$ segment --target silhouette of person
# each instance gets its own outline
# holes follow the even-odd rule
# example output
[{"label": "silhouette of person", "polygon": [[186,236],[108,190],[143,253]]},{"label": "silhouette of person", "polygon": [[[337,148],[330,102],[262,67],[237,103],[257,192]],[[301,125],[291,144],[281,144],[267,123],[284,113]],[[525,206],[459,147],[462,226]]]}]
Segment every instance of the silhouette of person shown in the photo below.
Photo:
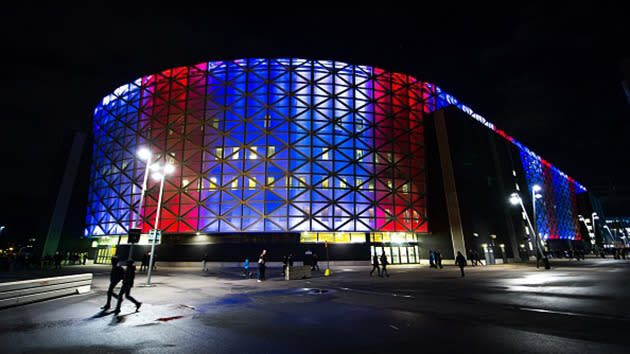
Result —
[{"label": "silhouette of person", "polygon": [[123,296],[134,303],[136,307],[136,313],[142,304],[142,303],[133,298],[130,294],[130,291],[133,286],[135,275],[136,268],[132,260],[127,260],[127,267],[124,273],[123,284],[120,291],[118,295],[118,299],[117,306],[115,312],[116,314],[120,313],[121,305],[123,300]]},{"label": "silhouette of person", "polygon": [[119,282],[123,279],[124,275],[124,270],[118,263],[118,257],[114,256],[111,259],[112,268],[110,275],[110,282],[109,287],[107,293],[107,301],[105,305],[100,309],[106,310],[110,308],[111,304],[111,300],[112,296],[118,299],[118,294],[114,293],[114,289]]},{"label": "silhouette of person", "polygon": [[380,276],[381,276],[381,271],[379,265],[378,257],[375,253],[372,260],[373,266],[373,267],[370,273],[370,275],[371,277],[375,269],[376,271],[377,269],[377,275]]},{"label": "silhouette of person", "polygon": [[461,277],[464,277],[464,268],[466,265],[466,260],[462,253],[459,251],[458,250],[457,255],[455,260],[455,264],[460,267]]},{"label": "silhouette of person", "polygon": [[389,276],[386,267],[388,263],[387,257],[384,251],[384,249],[380,258],[380,262],[382,267],[381,273],[381,277],[387,275],[388,278]]},{"label": "silhouette of person", "polygon": [[266,260],[266,250],[263,250],[261,254],[260,255],[258,263],[258,280],[256,281],[260,282],[265,280]]}]

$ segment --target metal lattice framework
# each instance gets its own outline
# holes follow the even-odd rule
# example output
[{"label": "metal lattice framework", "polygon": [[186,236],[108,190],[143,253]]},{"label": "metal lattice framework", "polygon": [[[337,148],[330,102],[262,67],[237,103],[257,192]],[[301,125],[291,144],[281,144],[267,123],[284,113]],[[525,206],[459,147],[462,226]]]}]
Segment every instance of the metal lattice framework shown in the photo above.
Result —
[{"label": "metal lattice framework", "polygon": [[511,143],[519,149],[522,166],[525,172],[528,186],[528,195],[534,185],[539,185],[542,189],[542,199],[536,201],[536,227],[543,239],[562,239],[581,240],[581,235],[579,231],[579,225],[577,201],[577,194],[587,192],[586,188],[515,139],[477,113],[467,106],[461,103],[454,97],[443,91],[437,86],[426,84],[436,95],[435,109],[440,109],[447,106],[454,106],[462,111]]},{"label": "metal lattice framework", "polygon": [[542,239],[562,239],[581,240],[581,235],[579,229],[576,192],[580,187],[576,182],[543,159],[535,155],[528,154],[525,150],[521,150],[520,154],[530,192],[535,184],[541,187],[542,198],[534,201],[536,205],[536,227]]},{"label": "metal lattice framework", "polygon": [[160,229],[177,233],[200,232],[372,231],[426,232],[423,115],[435,109],[439,89],[409,76],[366,66],[350,65],[342,62],[295,59],[246,59],[226,62],[211,62],[173,69],[140,78],[119,88],[102,100],[94,113],[94,148],[86,232],[87,236],[125,234],[134,220],[141,218],[144,233],[152,228],[158,193],[155,183],[150,184],[143,209],[139,204],[144,165],[135,155],[140,146],[149,147],[159,160],[173,163],[178,171],[167,178]]}]

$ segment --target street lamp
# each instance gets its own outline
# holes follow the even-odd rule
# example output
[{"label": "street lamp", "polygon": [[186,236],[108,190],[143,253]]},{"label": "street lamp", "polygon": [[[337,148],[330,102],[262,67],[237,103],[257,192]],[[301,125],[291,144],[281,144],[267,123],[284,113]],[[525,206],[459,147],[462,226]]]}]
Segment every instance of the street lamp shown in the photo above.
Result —
[{"label": "street lamp", "polygon": [[[138,222],[139,220],[142,225],[142,216],[143,204],[146,194],[148,177],[153,155],[151,151],[148,148],[144,147],[138,150],[137,155],[141,160],[146,161],[146,164],[140,199],[138,210],[138,219],[133,221],[133,228],[137,228],[139,223]],[[131,243],[128,257],[128,261],[132,259],[133,252],[133,248],[134,244]]]},{"label": "street lamp", "polygon": [[539,265],[539,261],[542,257],[544,262],[546,270],[550,268],[548,260],[546,256],[542,251],[540,246],[539,237],[537,231],[533,227],[530,219],[525,209],[521,199],[518,193],[512,193],[510,197],[510,203],[513,205],[520,205],[530,229],[534,233],[537,252],[537,268]]},{"label": "street lamp", "polygon": [[156,240],[158,236],[159,224],[159,220],[162,203],[163,192],[164,186],[165,176],[174,172],[175,168],[173,165],[167,163],[163,165],[155,164],[150,167],[153,172],[152,177],[156,180],[160,180],[160,185],[159,194],[154,227],[154,232],[152,242],[151,251],[151,255],[149,261],[147,276],[147,281],[146,286],[151,286],[151,275],[152,269],[155,250],[155,246]]}]

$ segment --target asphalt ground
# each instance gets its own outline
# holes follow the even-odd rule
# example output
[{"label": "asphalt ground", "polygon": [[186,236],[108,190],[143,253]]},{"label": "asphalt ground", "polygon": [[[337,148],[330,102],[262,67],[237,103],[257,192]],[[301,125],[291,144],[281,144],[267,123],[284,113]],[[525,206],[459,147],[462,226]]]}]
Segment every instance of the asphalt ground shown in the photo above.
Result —
[{"label": "asphalt ground", "polygon": [[[50,275],[90,271],[94,273],[93,290],[87,294],[71,296],[0,310],[0,340],[2,352],[39,353],[110,353],[335,353],[468,352],[569,353],[584,352],[627,353],[630,329],[629,290],[630,260],[588,259],[584,261],[553,260],[551,270],[538,269],[531,263],[466,268],[466,276],[462,278],[457,268],[450,266],[437,270],[422,266],[390,266],[388,279],[369,275],[370,267],[342,267],[334,269],[331,278],[317,273],[310,279],[286,281],[281,278],[279,268],[268,269],[268,280],[260,283],[242,276],[239,268],[212,268],[206,273],[196,268],[159,268],[152,276],[153,287],[142,287],[146,274],[138,273],[132,295],[144,303],[138,313],[129,301],[125,301],[119,316],[98,309],[104,304],[108,278],[108,266],[70,266]],[[4,281],[27,274],[0,274]]]}]

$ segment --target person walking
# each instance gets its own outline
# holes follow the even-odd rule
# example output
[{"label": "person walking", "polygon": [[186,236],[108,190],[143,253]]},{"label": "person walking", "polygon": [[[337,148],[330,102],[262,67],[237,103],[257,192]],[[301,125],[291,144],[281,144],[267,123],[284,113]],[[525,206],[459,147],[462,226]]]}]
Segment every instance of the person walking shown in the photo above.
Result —
[{"label": "person walking", "polygon": [[156,270],[156,266],[157,254],[154,254],[153,256],[153,260],[151,266],[152,271]]},{"label": "person walking", "polygon": [[112,268],[110,274],[110,282],[109,287],[107,293],[107,300],[105,305],[100,308],[106,311],[111,307],[111,298],[114,297],[118,300],[118,295],[114,291],[114,289],[119,282],[123,279],[124,275],[124,270],[118,263],[119,259],[114,255],[111,259]]},{"label": "person walking", "polygon": [[385,276],[386,274],[388,278],[389,276],[386,267],[388,263],[387,257],[383,248],[382,253],[382,254],[380,258],[380,262],[382,267],[381,273],[381,277]]},{"label": "person walking", "polygon": [[429,250],[429,256],[430,268],[436,268],[435,261],[435,255],[433,251],[431,250]]},{"label": "person walking", "polygon": [[202,259],[202,263],[203,267],[202,271],[206,272],[208,271],[207,264],[208,260],[208,256],[207,253],[205,253]]},{"label": "person walking", "polygon": [[313,253],[312,264],[312,270],[320,271],[320,269],[318,265],[318,257],[316,253]]},{"label": "person walking", "polygon": [[284,255],[286,256],[283,256],[283,262],[282,260],[283,265],[282,272],[282,276],[285,276],[286,274],[288,263],[288,256]]},{"label": "person walking", "polygon": [[461,278],[465,276],[464,269],[465,265],[466,267],[466,260],[462,253],[459,250],[457,253],[457,256],[455,260],[455,265],[459,266],[461,274]]},{"label": "person walking", "polygon": [[288,257],[288,265],[289,267],[293,267],[293,256],[291,252]]},{"label": "person walking", "polygon": [[483,265],[483,264],[479,255],[479,252],[477,250],[473,250],[473,256],[477,265]]},{"label": "person walking", "polygon": [[266,260],[266,250],[263,250],[259,257],[258,264],[258,278],[257,282],[260,282],[265,280]]},{"label": "person walking", "polygon": [[57,270],[61,268],[62,256],[60,253],[60,252],[57,251],[53,257],[54,260],[55,270]]},{"label": "person walking", "polygon": [[124,275],[123,280],[123,284],[120,291],[118,295],[118,299],[117,306],[115,310],[115,314],[120,313],[123,296],[134,303],[136,307],[136,312],[138,312],[140,307],[142,303],[138,301],[130,295],[130,291],[133,286],[135,275],[136,268],[133,260],[127,260],[127,266]]},{"label": "person walking", "polygon": [[150,255],[146,252],[145,252],[142,257],[141,263],[140,272],[143,272],[148,270],[149,256]]},{"label": "person walking", "polygon": [[375,269],[377,272],[377,274],[380,278],[381,274],[381,271],[379,265],[378,256],[375,254],[374,253],[372,260],[373,267],[370,273],[370,276],[372,276]]},{"label": "person walking", "polygon": [[303,265],[306,266],[312,266],[312,251],[309,250],[311,249],[307,249],[305,252],[303,261]]},{"label": "person walking", "polygon": [[243,264],[243,276],[245,276],[247,278],[251,278],[251,273],[249,270],[249,263],[250,263],[248,258],[246,258]]},{"label": "person walking", "polygon": [[439,250],[437,250],[433,253],[435,254],[436,268],[443,269],[442,260],[441,254]]}]

